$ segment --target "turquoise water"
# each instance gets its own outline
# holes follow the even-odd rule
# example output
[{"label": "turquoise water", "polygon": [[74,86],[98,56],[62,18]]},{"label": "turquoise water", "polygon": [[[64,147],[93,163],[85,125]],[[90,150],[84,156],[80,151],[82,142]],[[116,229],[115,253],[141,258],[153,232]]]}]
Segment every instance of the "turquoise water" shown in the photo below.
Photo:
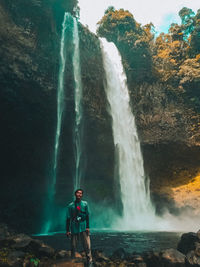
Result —
[{"label": "turquoise water", "polygon": [[[124,248],[126,252],[131,253],[140,254],[151,250],[158,251],[163,249],[172,248],[176,248],[182,234],[183,233],[177,232],[125,232],[91,231],[91,239],[92,249],[96,249],[101,250],[107,255],[111,255],[113,252],[119,248]],[[60,249],[70,250],[70,239],[63,233],[52,233],[52,235],[39,236],[35,236],[35,238],[43,240],[43,241],[56,249]],[[79,248],[80,252],[82,250],[81,245]]]}]

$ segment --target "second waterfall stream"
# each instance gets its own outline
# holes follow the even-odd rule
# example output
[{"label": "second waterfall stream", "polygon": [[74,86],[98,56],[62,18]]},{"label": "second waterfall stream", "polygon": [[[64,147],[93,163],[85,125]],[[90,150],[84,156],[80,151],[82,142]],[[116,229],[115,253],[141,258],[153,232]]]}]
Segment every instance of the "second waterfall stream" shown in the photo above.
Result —
[{"label": "second waterfall stream", "polygon": [[128,230],[133,230],[142,229],[142,230],[155,228],[153,226],[155,218],[155,211],[152,205],[150,198],[149,182],[144,173],[143,160],[138,136],[134,116],[131,110],[126,75],[123,68],[121,56],[119,52],[114,44],[106,41],[105,38],[100,39],[103,59],[103,63],[106,77],[105,89],[109,106],[109,112],[112,118],[112,126],[115,149],[115,159],[117,166],[121,192],[121,199],[123,206],[123,211],[122,218],[116,220],[113,226],[117,228]]},{"label": "second waterfall stream", "polygon": [[76,18],[73,18],[73,42],[74,46],[73,63],[74,80],[75,100],[75,121],[74,132],[75,154],[75,159],[76,165],[75,172],[74,187],[74,191],[81,186],[82,171],[81,167],[82,145],[82,115],[83,117],[82,110],[82,89],[81,72],[80,55],[79,40],[78,23]]}]

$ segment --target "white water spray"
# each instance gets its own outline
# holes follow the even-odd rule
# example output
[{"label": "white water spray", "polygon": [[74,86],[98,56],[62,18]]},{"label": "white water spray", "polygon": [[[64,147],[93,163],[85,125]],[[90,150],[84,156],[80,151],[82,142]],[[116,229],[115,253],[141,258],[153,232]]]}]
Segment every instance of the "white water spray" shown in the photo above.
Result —
[{"label": "white water spray", "polygon": [[130,106],[129,92],[128,92],[126,76],[124,71],[120,54],[114,44],[108,42],[103,38],[101,42],[103,61],[106,77],[107,84],[105,89],[110,109],[110,113],[112,118],[112,124],[115,148],[115,153],[118,160],[118,168],[121,191],[121,197],[123,205],[123,218],[117,223],[124,229],[129,230],[144,229],[149,228],[149,223],[155,216],[155,212],[150,200],[149,185],[148,181],[146,181],[143,165],[143,160],[140,147],[140,143],[138,137],[135,123],[135,119],[132,113]]},{"label": "white water spray", "polygon": [[123,205],[123,215],[121,219],[117,219],[112,226],[113,229],[120,230],[137,230],[166,231],[197,231],[199,228],[199,223],[200,215],[195,215],[190,211],[184,211],[177,216],[170,214],[167,210],[162,217],[156,216],[154,208],[152,205],[150,198],[149,182],[146,180],[143,165],[143,160],[140,147],[140,143],[138,138],[135,120],[130,107],[126,76],[123,69],[121,57],[117,49],[113,43],[108,43],[105,39],[101,39],[101,45],[103,58],[103,62],[106,76],[106,84],[105,88],[111,114],[116,157],[118,160],[118,174],[120,179],[121,193],[121,197]]},{"label": "white water spray", "polygon": [[75,190],[80,187],[82,174],[81,165],[82,143],[81,122],[82,124],[82,86],[81,75],[80,56],[79,41],[78,24],[76,18],[73,18],[74,25],[73,30],[73,42],[74,46],[73,63],[74,76],[75,88],[75,126],[74,130],[75,152],[75,156],[76,166],[74,184],[74,190]]}]

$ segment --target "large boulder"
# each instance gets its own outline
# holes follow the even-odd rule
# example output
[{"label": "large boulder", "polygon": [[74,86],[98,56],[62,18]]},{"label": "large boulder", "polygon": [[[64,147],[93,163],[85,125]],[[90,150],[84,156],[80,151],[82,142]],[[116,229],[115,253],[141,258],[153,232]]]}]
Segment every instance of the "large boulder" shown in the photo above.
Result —
[{"label": "large boulder", "polygon": [[199,267],[200,265],[200,257],[198,257],[195,253],[195,251],[191,250],[193,251],[188,252],[186,256],[186,266],[188,266]]},{"label": "large boulder", "polygon": [[178,251],[179,250],[174,249],[170,248],[172,249],[168,249],[161,251],[160,256],[161,266],[166,267],[185,267],[185,255]]},{"label": "large boulder", "polygon": [[0,240],[5,240],[3,239],[7,238],[12,234],[14,234],[14,231],[9,229],[7,225],[5,224],[0,224]]},{"label": "large boulder", "polygon": [[177,249],[177,250],[186,255],[189,251],[194,250],[195,250],[196,245],[195,244],[195,243],[200,242],[200,240],[197,235],[197,234],[193,232],[188,232],[190,233],[184,233],[181,237],[181,239],[178,244]]},{"label": "large boulder", "polygon": [[111,260],[109,258],[105,256],[103,252],[99,250],[94,250],[93,252],[92,250],[92,255],[94,260],[96,261],[94,262],[100,262],[98,263],[104,262],[108,262]]},{"label": "large boulder", "polygon": [[126,252],[123,248],[118,248],[120,249],[115,250],[112,255],[111,258],[113,260],[118,259],[123,260],[127,258],[128,256]]},{"label": "large boulder", "polygon": [[144,258],[146,263],[148,267],[185,267],[185,258],[187,257],[177,250],[173,249],[165,249],[167,250],[163,250],[160,252],[149,252],[145,254]]},{"label": "large boulder", "polygon": [[7,240],[11,241],[9,242],[12,243],[12,248],[21,250],[25,250],[29,245],[32,239],[28,235],[22,234],[17,234],[16,236],[12,237],[11,237]]},{"label": "large boulder", "polygon": [[155,267],[159,266],[160,262],[159,257],[159,252],[149,251],[150,252],[146,252],[144,255],[144,259],[148,267]]}]

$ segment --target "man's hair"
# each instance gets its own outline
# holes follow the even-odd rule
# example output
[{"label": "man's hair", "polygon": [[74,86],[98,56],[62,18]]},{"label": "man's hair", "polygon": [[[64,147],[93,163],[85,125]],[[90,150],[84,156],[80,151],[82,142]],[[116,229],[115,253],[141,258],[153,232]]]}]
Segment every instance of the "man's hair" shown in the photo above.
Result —
[{"label": "man's hair", "polygon": [[75,194],[79,191],[81,191],[83,195],[84,190],[83,192],[83,189],[77,189],[74,194],[77,195]]}]

